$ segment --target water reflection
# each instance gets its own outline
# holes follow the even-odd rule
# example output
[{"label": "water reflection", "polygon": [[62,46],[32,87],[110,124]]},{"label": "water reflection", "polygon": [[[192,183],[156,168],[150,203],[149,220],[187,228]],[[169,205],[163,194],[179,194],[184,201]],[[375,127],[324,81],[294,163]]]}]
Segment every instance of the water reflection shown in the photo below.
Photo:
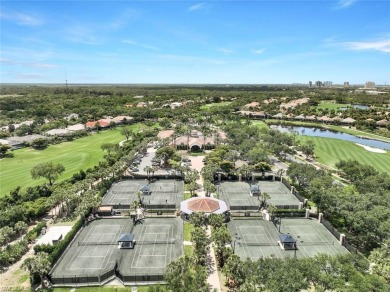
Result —
[{"label": "water reflection", "polygon": [[276,129],[283,132],[288,132],[292,133],[294,132],[301,135],[322,137],[338,139],[353,142],[372,147],[386,150],[390,150],[390,143],[369,139],[359,137],[345,133],[340,132],[327,129],[320,128],[314,127],[292,126],[280,126],[272,125],[271,128]]}]

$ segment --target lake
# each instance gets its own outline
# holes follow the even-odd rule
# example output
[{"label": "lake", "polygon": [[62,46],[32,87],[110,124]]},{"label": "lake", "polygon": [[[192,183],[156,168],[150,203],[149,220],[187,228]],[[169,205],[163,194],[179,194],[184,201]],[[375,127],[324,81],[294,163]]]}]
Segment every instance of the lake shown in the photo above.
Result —
[{"label": "lake", "polygon": [[327,129],[311,127],[295,126],[283,126],[271,125],[271,129],[276,129],[282,132],[291,132],[295,131],[300,135],[321,137],[338,139],[353,142],[372,147],[386,150],[390,150],[390,143],[376,140],[368,139],[361,138],[350,134],[334,131]]},{"label": "lake", "polygon": [[353,108],[358,109],[365,110],[369,109],[369,106],[363,105],[352,105],[349,107],[342,107],[338,109],[343,110],[347,110],[349,108]]}]

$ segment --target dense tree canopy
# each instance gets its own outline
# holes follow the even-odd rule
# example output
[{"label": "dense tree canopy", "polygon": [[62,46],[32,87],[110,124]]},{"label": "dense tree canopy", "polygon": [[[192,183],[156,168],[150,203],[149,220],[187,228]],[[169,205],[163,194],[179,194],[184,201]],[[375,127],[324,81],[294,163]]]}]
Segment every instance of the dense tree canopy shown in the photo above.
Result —
[{"label": "dense tree canopy", "polygon": [[35,166],[31,169],[31,175],[33,179],[37,179],[41,177],[42,177],[46,178],[49,182],[50,187],[56,179],[65,171],[65,167],[61,164],[59,163],[55,164],[52,162],[48,162],[46,163],[42,163]]}]

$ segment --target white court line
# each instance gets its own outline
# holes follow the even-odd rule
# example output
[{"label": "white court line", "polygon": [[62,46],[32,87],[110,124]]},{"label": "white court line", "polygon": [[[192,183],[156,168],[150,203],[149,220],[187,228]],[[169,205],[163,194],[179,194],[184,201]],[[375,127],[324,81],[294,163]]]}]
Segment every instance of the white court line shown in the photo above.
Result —
[{"label": "white court line", "polygon": [[[141,254],[141,252],[143,248],[142,244],[139,250],[137,248],[136,250],[133,257],[131,264],[131,268],[136,268],[134,264],[135,259],[138,258],[137,255],[137,250],[138,252],[138,256],[142,255]],[[143,229],[144,231],[145,225],[142,225],[141,228],[140,232],[139,232],[141,235],[140,241],[142,241],[142,239],[144,236]]]},{"label": "white court line", "polygon": [[[105,251],[106,252],[102,261],[100,265],[101,270],[103,267],[103,262],[104,264],[104,269],[107,266],[108,260],[106,260],[107,255],[110,253],[110,249],[112,252],[113,248],[109,249],[110,248],[106,248]],[[104,235],[109,234],[117,234],[118,230],[121,230],[122,226],[120,225],[114,225],[112,226],[116,226],[116,232],[114,233],[102,233],[101,237],[99,241],[99,242],[103,242],[101,240],[103,239]],[[115,242],[115,238],[114,240],[110,242],[113,243]]]},{"label": "white court line", "polygon": [[[154,234],[155,236],[155,242],[157,239],[157,235],[160,234],[170,234],[170,230],[172,229],[172,225],[149,225],[145,226],[142,226],[141,228],[141,232],[142,236],[140,240],[140,241],[145,240],[145,235],[148,234]],[[166,260],[167,254],[163,255],[157,255],[153,254],[155,253],[156,244],[153,244],[153,249],[151,253],[152,254],[145,255],[141,255],[141,252],[144,247],[142,244],[137,257],[137,254],[138,253],[135,253],[131,264],[131,267],[136,268],[151,268],[149,267],[140,267],[137,265],[135,267],[134,263],[135,259],[137,258],[136,262],[135,263],[138,264],[139,259],[142,257],[148,257],[157,256],[161,257],[164,256],[164,263],[166,266]],[[151,226],[159,226],[169,227],[168,233],[143,233],[142,231],[148,227],[152,227]],[[166,249],[167,251],[168,245],[174,245],[166,243]],[[160,268],[162,267],[157,267]]]},{"label": "white court line", "polygon": [[[111,248],[111,252],[109,254],[108,258],[106,262],[106,266],[108,262],[111,257],[113,252],[114,252],[114,248]],[[118,238],[119,234],[120,233],[124,233],[122,232],[125,227],[124,225],[119,226],[121,227],[119,231],[120,231],[117,235]],[[106,256],[108,255],[107,253]]]},{"label": "white court line", "polygon": [[[87,246],[83,246],[80,250],[76,251],[71,259],[65,269],[68,270],[75,270],[71,268],[68,268],[69,266],[75,262],[74,259],[77,255],[77,254],[81,254],[81,252],[83,252],[85,247]],[[96,226],[93,226],[95,227],[91,228],[87,234],[87,237],[84,238],[88,238],[91,232],[91,231],[95,230]],[[76,242],[75,243],[76,245]]]}]

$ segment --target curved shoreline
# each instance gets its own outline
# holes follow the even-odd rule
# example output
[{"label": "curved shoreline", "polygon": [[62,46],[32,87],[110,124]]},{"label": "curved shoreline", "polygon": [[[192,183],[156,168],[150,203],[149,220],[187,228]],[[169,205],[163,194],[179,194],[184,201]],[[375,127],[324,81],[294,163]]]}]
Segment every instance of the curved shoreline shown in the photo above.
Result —
[{"label": "curved shoreline", "polygon": [[358,143],[354,143],[357,145],[362,147],[366,150],[371,152],[383,154],[387,152],[386,151],[382,149],[372,147],[364,145]]}]

